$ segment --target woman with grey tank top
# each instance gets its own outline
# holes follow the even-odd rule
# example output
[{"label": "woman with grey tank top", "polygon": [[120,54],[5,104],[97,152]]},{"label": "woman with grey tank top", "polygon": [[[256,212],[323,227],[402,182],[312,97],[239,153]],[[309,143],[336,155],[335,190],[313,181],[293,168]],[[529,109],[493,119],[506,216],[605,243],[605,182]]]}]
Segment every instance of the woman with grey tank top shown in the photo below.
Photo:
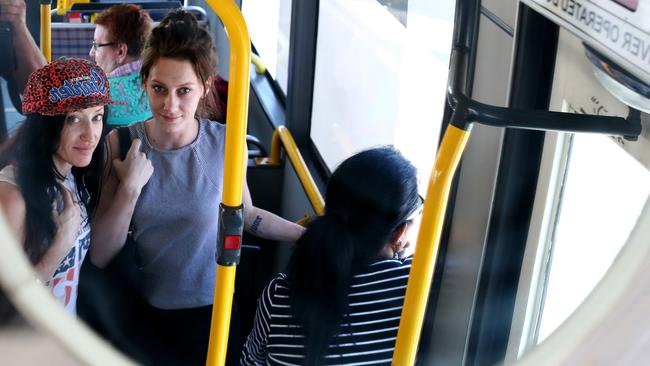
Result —
[{"label": "woman with grey tank top", "polygon": [[[134,228],[133,235],[142,259],[140,294],[147,304],[138,316],[150,326],[153,339],[140,362],[154,364],[205,364],[216,267],[215,248],[218,232],[218,205],[221,201],[225,127],[219,123],[197,118],[197,111],[208,92],[216,62],[213,42],[209,32],[200,26],[192,14],[174,10],[154,29],[144,49],[141,74],[153,114],[151,119],[128,126],[133,142],[124,162],[118,159],[118,133],[109,134],[108,143],[113,165],[109,170],[96,217],[93,223],[93,247],[90,254],[93,264],[105,267],[122,248],[131,222]],[[244,229],[260,237],[283,241],[295,241],[303,234],[303,228],[253,205],[247,184],[243,181]]]}]

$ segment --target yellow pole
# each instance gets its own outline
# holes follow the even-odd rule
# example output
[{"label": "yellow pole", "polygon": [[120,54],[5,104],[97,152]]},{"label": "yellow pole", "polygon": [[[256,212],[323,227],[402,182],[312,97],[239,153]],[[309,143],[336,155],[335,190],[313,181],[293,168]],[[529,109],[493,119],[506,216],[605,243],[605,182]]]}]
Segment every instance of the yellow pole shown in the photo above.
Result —
[{"label": "yellow pole", "polygon": [[280,165],[281,149],[281,143],[279,133],[279,128],[274,131],[272,138],[271,151],[267,163],[271,165]]},{"label": "yellow pole", "polygon": [[266,67],[261,57],[253,53],[252,55],[251,53],[251,59],[252,63],[255,67],[255,70],[257,74],[261,74],[265,73],[266,69]]},{"label": "yellow pole", "polygon": [[[230,41],[230,62],[229,81],[226,123],[226,135],[224,165],[224,180],[222,198],[222,205],[232,207],[241,206],[242,200],[244,167],[246,162],[245,157],[248,103],[249,97],[250,63],[250,37],[243,17],[235,3],[231,0],[207,0],[207,2],[219,17],[224,25]],[[237,266],[224,266],[218,265],[217,270],[213,309],[208,352],[206,364],[210,366],[223,365],[225,362],[235,276]]]},{"label": "yellow pole", "polygon": [[65,15],[70,5],[68,0],[57,0],[57,14],[60,15]]},{"label": "yellow pole", "polygon": [[443,139],[429,182],[428,191],[423,213],[422,222],[419,232],[405,297],[392,364],[398,366],[414,365],[431,282],[435,267],[441,233],[447,205],[448,196],[454,174],[461,157],[470,133],[459,128],[449,125]]},{"label": "yellow pole", "polygon": [[51,61],[51,1],[41,1],[40,10],[40,45],[41,51],[45,57],[48,63]]},{"label": "yellow pole", "polygon": [[295,141],[287,128],[283,126],[279,126],[276,130],[284,146],[288,156],[291,161],[294,168],[299,179],[302,184],[316,214],[320,216],[324,215],[324,201],[308,169],[304,160],[299,152]]},{"label": "yellow pole", "polygon": [[217,265],[217,285],[215,286],[213,312],[212,310],[209,345],[206,365],[213,366],[225,364],[228,340],[228,335],[233,299],[233,293],[236,271],[236,266],[227,266]]}]

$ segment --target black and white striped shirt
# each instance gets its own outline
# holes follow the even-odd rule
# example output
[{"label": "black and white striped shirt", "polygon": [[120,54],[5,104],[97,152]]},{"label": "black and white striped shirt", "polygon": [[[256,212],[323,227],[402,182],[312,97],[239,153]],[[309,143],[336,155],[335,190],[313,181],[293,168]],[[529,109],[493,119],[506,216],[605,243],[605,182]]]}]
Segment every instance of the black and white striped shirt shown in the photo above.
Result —
[{"label": "black and white striped shirt", "polygon": [[[349,313],[344,316],[340,333],[336,335],[338,346],[330,346],[330,351],[325,357],[325,365],[390,365],[395,343],[412,257],[402,260],[387,259],[373,263],[364,271],[354,276],[349,295]],[[293,318],[290,303],[288,285],[285,274],[279,274],[264,290],[259,300],[253,329],[245,344],[242,356],[240,361],[241,365],[302,365],[304,356],[304,336]]]}]

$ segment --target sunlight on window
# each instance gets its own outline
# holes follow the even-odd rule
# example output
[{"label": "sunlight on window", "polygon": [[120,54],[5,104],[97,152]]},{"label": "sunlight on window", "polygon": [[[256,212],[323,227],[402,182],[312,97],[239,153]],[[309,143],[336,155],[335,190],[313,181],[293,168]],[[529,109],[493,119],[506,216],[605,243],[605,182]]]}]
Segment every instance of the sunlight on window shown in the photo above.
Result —
[{"label": "sunlight on window", "polygon": [[329,168],[333,169],[338,163],[360,150],[375,146],[393,144],[416,165],[420,173],[422,191],[426,190],[426,184],[435,158],[444,109],[447,77],[453,30],[454,1],[443,2],[423,0],[395,1],[359,0],[322,0],[320,4],[311,132],[311,137]]},{"label": "sunlight on window", "polygon": [[242,0],[242,12],[246,21],[252,41],[269,72],[276,80],[285,93],[287,92],[289,47],[290,35],[291,10],[292,0]]}]

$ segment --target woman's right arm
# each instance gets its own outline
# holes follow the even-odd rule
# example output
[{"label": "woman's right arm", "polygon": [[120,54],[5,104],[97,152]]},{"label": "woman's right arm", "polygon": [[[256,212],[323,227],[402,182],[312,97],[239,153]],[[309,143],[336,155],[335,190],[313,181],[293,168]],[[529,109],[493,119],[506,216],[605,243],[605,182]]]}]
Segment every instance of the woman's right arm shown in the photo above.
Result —
[{"label": "woman's right arm", "polygon": [[26,205],[18,188],[10,183],[0,182],[0,203],[4,217],[8,225],[11,229],[17,241],[20,243],[24,243],[24,227],[26,215]]},{"label": "woman's right arm", "polygon": [[[50,246],[34,266],[35,270],[43,282],[49,281],[75,242],[78,230],[81,220],[79,206],[72,200],[70,192],[65,188],[62,192],[64,203],[64,209],[61,213],[52,215],[57,228]],[[18,188],[12,184],[0,182],[0,202],[4,216],[15,237],[19,243],[24,243],[25,239],[26,204]]]},{"label": "woman's right arm", "polygon": [[15,54],[18,59],[13,75],[17,83],[18,88],[21,93],[25,87],[31,73],[40,67],[48,63],[43,54],[39,49],[29,31],[26,24],[26,4],[24,0],[0,0],[0,21],[7,21],[12,25],[13,31],[13,45],[15,50]]},{"label": "woman's right arm", "polygon": [[126,239],[129,227],[136,203],[142,189],[153,173],[153,165],[140,150],[141,141],[135,138],[124,161],[119,160],[119,144],[116,130],[108,134],[107,144],[110,148],[106,149],[110,154],[106,169],[99,205],[92,223],[92,240],[90,248],[90,258],[93,264],[99,267],[105,267],[121,249]]}]

